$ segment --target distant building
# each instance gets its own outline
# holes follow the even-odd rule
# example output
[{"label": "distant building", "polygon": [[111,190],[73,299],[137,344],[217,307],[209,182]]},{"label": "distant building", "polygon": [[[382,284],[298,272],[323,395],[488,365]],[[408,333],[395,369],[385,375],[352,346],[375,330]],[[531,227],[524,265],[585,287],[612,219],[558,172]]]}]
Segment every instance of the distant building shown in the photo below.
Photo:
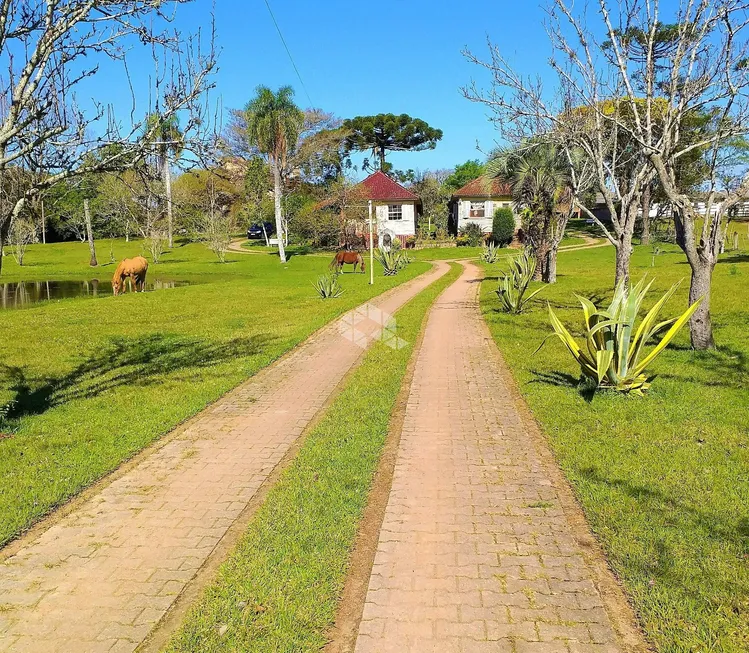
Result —
[{"label": "distant building", "polygon": [[392,241],[397,238],[405,245],[405,239],[416,234],[417,219],[421,206],[419,197],[381,171],[377,171],[358,184],[355,190],[363,200],[372,200],[376,234],[379,246],[389,246]]},{"label": "distant building", "polygon": [[[467,224],[471,222],[478,224],[486,234],[491,232],[494,213],[499,208],[508,208],[513,209],[513,200],[510,184],[501,179],[485,175],[471,181],[452,194],[450,216],[450,225],[452,233],[456,234]],[[516,232],[520,227],[520,217],[515,214]]]}]

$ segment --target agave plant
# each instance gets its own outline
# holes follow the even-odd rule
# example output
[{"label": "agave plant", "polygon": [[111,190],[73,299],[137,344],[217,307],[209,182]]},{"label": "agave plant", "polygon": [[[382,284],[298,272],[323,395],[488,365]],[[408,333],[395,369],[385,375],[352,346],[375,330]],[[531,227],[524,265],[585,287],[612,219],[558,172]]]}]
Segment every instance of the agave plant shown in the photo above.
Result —
[{"label": "agave plant", "polygon": [[336,298],[342,295],[344,291],[339,282],[337,273],[328,273],[319,277],[317,281],[312,283],[314,287],[321,299]]},{"label": "agave plant", "polygon": [[[563,342],[580,366],[583,375],[595,383],[597,387],[611,388],[618,391],[642,395],[649,388],[653,378],[646,375],[645,369],[665,348],[690,318],[700,304],[701,299],[694,303],[680,316],[657,323],[658,315],[681,283],[674,284],[655,304],[635,329],[635,325],[642,303],[653,283],[644,278],[628,291],[623,282],[617,286],[610,306],[605,310],[597,308],[589,299],[578,296],[583,308],[585,329],[586,352],[574,339],[549,306],[550,318],[555,333]],[[652,350],[645,354],[645,348],[648,342],[664,333]]]},{"label": "agave plant", "polygon": [[411,261],[405,250],[392,248],[388,250],[379,248],[375,255],[383,268],[385,276],[393,276],[408,265]]},{"label": "agave plant", "polygon": [[490,242],[484,245],[482,252],[480,256],[481,260],[489,264],[496,263],[499,257],[499,249],[494,242]]},{"label": "agave plant", "polygon": [[528,302],[544,288],[540,288],[526,295],[528,288],[536,267],[536,258],[526,249],[522,254],[511,262],[509,272],[504,275],[496,292],[500,300],[504,312],[518,314],[522,313]]}]

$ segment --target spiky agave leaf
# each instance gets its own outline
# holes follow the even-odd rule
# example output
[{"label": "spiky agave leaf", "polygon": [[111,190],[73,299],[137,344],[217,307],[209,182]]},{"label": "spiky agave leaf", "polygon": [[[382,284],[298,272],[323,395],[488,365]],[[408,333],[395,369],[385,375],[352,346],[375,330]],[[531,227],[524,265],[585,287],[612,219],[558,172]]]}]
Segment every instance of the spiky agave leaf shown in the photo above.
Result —
[{"label": "spiky agave leaf", "polygon": [[[599,309],[587,298],[578,296],[583,309],[587,355],[549,307],[550,319],[554,332],[563,342],[580,366],[582,373],[602,387],[609,387],[618,391],[641,395],[649,389],[652,379],[646,376],[645,369],[663,350],[692,316],[702,300],[698,300],[679,317],[656,323],[658,315],[667,301],[672,297],[679,284],[675,284],[648,312],[636,330],[635,325],[643,302],[653,283],[643,279],[628,291],[621,283],[616,289],[608,310]],[[647,342],[662,331],[667,331],[651,352],[640,361],[640,357]]]}]

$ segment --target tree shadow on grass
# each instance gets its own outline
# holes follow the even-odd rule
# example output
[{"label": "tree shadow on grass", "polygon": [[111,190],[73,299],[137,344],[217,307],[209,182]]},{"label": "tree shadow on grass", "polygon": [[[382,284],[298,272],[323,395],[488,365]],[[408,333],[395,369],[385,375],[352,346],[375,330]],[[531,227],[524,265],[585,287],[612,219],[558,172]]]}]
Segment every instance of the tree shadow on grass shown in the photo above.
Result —
[{"label": "tree shadow on grass", "polygon": [[559,372],[544,372],[537,370],[529,370],[535,378],[528,382],[534,384],[544,384],[573,389],[578,391],[579,393],[587,403],[592,403],[596,393],[596,388],[581,381],[580,377],[575,377],[570,374]]},{"label": "tree shadow on grass", "polygon": [[121,387],[159,385],[169,375],[177,373],[189,374],[218,365],[224,362],[258,354],[274,339],[271,335],[264,334],[222,342],[214,342],[203,339],[159,333],[131,338],[115,337],[104,347],[66,374],[56,377],[28,377],[23,367],[4,366],[0,368],[9,381],[8,386],[14,397],[0,412],[6,422],[12,423],[25,416],[42,414],[50,409],[79,399],[92,398]]},{"label": "tree shadow on grass", "polygon": [[744,351],[728,346],[720,346],[717,350],[705,351],[695,351],[689,345],[675,344],[670,344],[668,348],[678,351],[692,354],[694,358],[693,363],[699,367],[700,377],[696,377],[694,373],[677,374],[669,367],[670,371],[661,373],[661,377],[713,387],[745,388],[749,383],[749,359]]},{"label": "tree shadow on grass", "polygon": [[[700,588],[685,586],[683,574],[675,570],[675,557],[683,554],[683,543],[688,540],[699,542],[701,539],[713,542],[721,550],[729,548],[735,551],[737,559],[742,557],[749,548],[749,519],[744,515],[717,514],[697,505],[692,505],[680,496],[668,493],[654,485],[647,485],[627,479],[608,476],[602,470],[587,466],[579,471],[583,479],[592,485],[614,489],[637,501],[639,513],[647,515],[648,526],[646,530],[651,536],[648,545],[654,549],[648,559],[647,569],[638,570],[667,583],[673,583],[677,590],[697,597],[701,595]],[[719,588],[724,600],[737,595],[738,586],[730,581],[713,576],[709,585],[711,595]],[[666,540],[658,534],[664,529],[670,534],[683,533],[683,542],[670,537]],[[744,599],[739,591],[739,603]]]}]

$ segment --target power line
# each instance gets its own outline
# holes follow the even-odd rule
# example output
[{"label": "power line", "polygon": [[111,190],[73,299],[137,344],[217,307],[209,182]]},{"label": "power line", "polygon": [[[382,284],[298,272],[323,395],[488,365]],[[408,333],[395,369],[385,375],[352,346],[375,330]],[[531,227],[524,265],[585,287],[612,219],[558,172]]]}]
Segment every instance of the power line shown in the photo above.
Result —
[{"label": "power line", "polygon": [[278,33],[282,43],[285,49],[302,87],[311,107],[314,105],[309,94],[302,78],[293,58],[289,48],[285,40],[278,23],[274,15],[268,0],[264,0],[267,8]]}]

